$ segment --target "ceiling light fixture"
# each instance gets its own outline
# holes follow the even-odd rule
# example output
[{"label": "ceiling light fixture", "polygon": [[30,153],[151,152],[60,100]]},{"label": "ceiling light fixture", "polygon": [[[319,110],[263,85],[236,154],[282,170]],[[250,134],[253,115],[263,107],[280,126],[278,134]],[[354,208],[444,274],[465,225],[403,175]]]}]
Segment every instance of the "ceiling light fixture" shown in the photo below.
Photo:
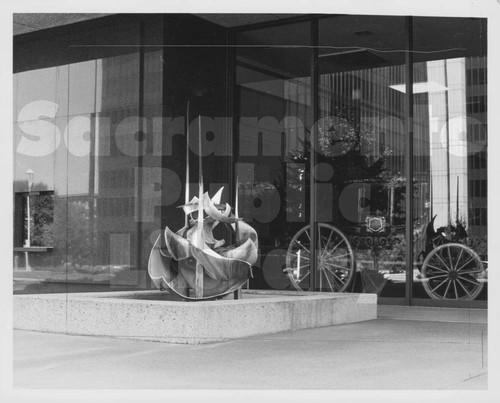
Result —
[{"label": "ceiling light fixture", "polygon": [[[418,83],[413,83],[413,94],[424,93],[428,93],[443,92],[448,90],[448,88],[439,83],[433,82],[422,82]],[[390,85],[389,87],[399,92],[406,93],[406,84],[400,84],[396,85]]]}]

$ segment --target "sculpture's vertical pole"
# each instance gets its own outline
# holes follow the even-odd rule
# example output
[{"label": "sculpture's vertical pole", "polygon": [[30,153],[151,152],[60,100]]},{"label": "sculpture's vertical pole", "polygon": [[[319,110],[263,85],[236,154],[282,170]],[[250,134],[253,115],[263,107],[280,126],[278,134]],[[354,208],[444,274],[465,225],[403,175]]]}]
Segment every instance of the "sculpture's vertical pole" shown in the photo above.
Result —
[{"label": "sculpture's vertical pole", "polygon": [[390,195],[389,200],[390,198],[389,205],[389,209],[390,213],[389,216],[391,228],[393,224],[394,206],[394,188],[392,185],[390,188]]},{"label": "sculpture's vertical pole", "polygon": [[203,296],[203,289],[204,285],[203,282],[203,267],[198,261],[196,264],[195,290],[195,298],[202,298]]},{"label": "sculpture's vertical pole", "polygon": [[[236,177],[235,196],[235,219],[239,218],[238,205],[238,190],[239,184],[238,177]],[[239,246],[240,239],[239,234],[239,228],[238,219],[235,223],[235,242],[236,246]]]},{"label": "sculpture's vertical pole", "polygon": [[[235,196],[235,218],[239,218],[238,205],[238,194],[239,182],[238,177],[236,177]],[[239,229],[239,224],[237,220],[235,223],[235,243],[236,247],[239,246],[240,242]],[[236,299],[240,299],[242,298],[242,294],[241,287],[236,290],[235,290],[233,295],[235,300]],[[248,281],[247,279],[247,283],[248,285]]]},{"label": "sculpture's vertical pole", "polygon": [[[189,162],[190,164],[189,157],[189,135],[190,137],[189,122],[190,124],[189,117],[190,103],[189,100],[187,104],[186,123],[186,169],[185,192],[185,204],[188,204],[190,200],[189,199],[190,171]],[[187,229],[188,223],[188,214],[186,214],[185,217],[185,226]]]},{"label": "sculpture's vertical pole", "polygon": [[[202,230],[203,224],[203,183],[202,160],[202,149],[201,122],[201,115],[198,119],[199,127],[199,145],[198,149],[199,157],[199,193],[198,212],[197,223],[198,227],[198,232],[197,247],[203,248]],[[195,298],[203,298],[203,266],[197,261],[196,265],[195,282]]]}]

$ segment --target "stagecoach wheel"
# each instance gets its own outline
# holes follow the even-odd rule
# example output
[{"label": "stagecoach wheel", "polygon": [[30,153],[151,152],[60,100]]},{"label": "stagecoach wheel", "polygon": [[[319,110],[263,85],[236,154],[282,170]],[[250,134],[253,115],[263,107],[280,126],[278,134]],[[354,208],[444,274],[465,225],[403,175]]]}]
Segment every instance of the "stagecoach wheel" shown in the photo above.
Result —
[{"label": "stagecoach wheel", "polygon": [[[336,228],[328,224],[320,223],[318,226],[317,244],[318,243],[317,285],[320,291],[337,292],[344,292],[350,285],[355,275],[355,271],[354,254],[351,245],[343,233]],[[310,273],[310,249],[311,235],[310,237],[311,226],[309,225],[300,230],[293,238],[288,248],[286,259],[287,274],[293,286],[300,291],[309,289]]]},{"label": "stagecoach wheel", "polygon": [[485,274],[485,269],[477,253],[468,247],[464,245],[456,243],[448,243],[439,246],[431,251],[424,261],[422,267],[423,286],[430,297],[434,299],[439,299],[474,300],[482,290],[484,283],[483,279]]}]

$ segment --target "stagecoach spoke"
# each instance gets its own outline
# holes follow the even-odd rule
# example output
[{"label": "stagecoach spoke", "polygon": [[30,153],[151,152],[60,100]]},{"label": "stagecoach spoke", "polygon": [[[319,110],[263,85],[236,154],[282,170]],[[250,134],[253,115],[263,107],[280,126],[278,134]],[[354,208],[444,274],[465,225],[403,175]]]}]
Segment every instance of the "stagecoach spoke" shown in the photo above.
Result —
[{"label": "stagecoach spoke", "polygon": [[459,299],[458,294],[457,288],[456,286],[456,282],[454,279],[453,284],[454,288],[456,297],[455,299]]},{"label": "stagecoach spoke", "polygon": [[340,255],[331,255],[330,253],[327,253],[322,255],[322,257],[327,261],[334,261],[345,256],[349,256],[351,254],[349,253],[348,253]]},{"label": "stagecoach spoke", "polygon": [[455,265],[455,269],[457,268],[464,250],[463,248],[460,248],[460,253],[458,257]]},{"label": "stagecoach spoke", "polygon": [[452,269],[450,268],[449,268],[439,254],[440,253],[436,253],[435,256],[437,256],[439,259],[448,270],[449,271]]},{"label": "stagecoach spoke", "polygon": [[307,272],[301,279],[297,279],[298,284],[299,283],[301,282],[309,276],[310,272]]},{"label": "stagecoach spoke", "polygon": [[321,233],[318,228],[318,250],[320,251],[324,249],[322,240],[321,237],[322,239]]},{"label": "stagecoach spoke", "polygon": [[328,256],[328,252],[327,252],[326,248],[320,249],[319,254],[318,252],[318,257],[322,259],[326,258]]},{"label": "stagecoach spoke", "polygon": [[348,270],[348,268],[338,265],[335,264],[329,261],[324,261],[325,264],[332,267],[336,267],[337,269],[344,270],[344,271]]},{"label": "stagecoach spoke", "polygon": [[476,270],[464,272],[458,272],[459,275],[470,274],[477,273],[481,273],[484,271],[480,269],[478,270]]},{"label": "stagecoach spoke", "polygon": [[469,292],[460,281],[457,277],[457,280],[458,284],[462,287],[469,297],[472,297],[472,293],[471,295]]},{"label": "stagecoach spoke", "polygon": [[330,256],[330,252],[325,249],[323,249],[322,252],[321,257],[324,258],[328,258]]},{"label": "stagecoach spoke", "polygon": [[306,230],[305,233],[309,240],[309,242],[311,242],[311,238],[308,230]]},{"label": "stagecoach spoke", "polygon": [[323,270],[322,272],[323,272],[328,283],[332,292],[336,291],[335,290],[330,281],[326,272],[326,271]]},{"label": "stagecoach spoke", "polygon": [[431,280],[442,277],[448,277],[448,274],[442,274],[440,275],[435,275],[431,277],[432,276],[430,276],[425,277],[429,280]]},{"label": "stagecoach spoke", "polygon": [[[301,254],[300,257],[301,261],[302,260],[310,261],[309,257],[305,256]],[[298,260],[298,254],[296,253],[293,255],[297,258],[294,260]]]},{"label": "stagecoach spoke", "polygon": [[350,256],[350,253],[344,253],[346,254],[339,255],[329,256],[330,259],[336,259],[341,258],[346,256]]},{"label": "stagecoach spoke", "polygon": [[447,247],[448,253],[448,254],[451,270],[455,269],[454,268],[453,261],[451,254],[451,250],[449,246]]},{"label": "stagecoach spoke", "polygon": [[443,280],[441,283],[431,290],[431,292],[433,292],[447,282],[445,281],[447,280]]},{"label": "stagecoach spoke", "polygon": [[329,267],[325,267],[325,269],[329,271],[342,285],[343,283],[343,282],[341,278],[331,269]]},{"label": "stagecoach spoke", "polygon": [[331,254],[336,250],[338,246],[342,244],[344,241],[342,238],[339,243],[330,251],[332,252],[328,252]]},{"label": "stagecoach spoke", "polygon": [[462,269],[463,268],[468,265],[471,261],[475,260],[475,258],[473,255],[470,259],[469,257],[469,261],[468,259],[465,264],[463,264],[458,270],[457,268],[457,272],[460,272]]},{"label": "stagecoach spoke", "polygon": [[444,294],[443,295],[443,299],[446,299],[446,296],[448,292],[449,288],[451,284],[451,280],[450,282],[449,280]]},{"label": "stagecoach spoke", "polygon": [[332,235],[334,231],[331,230],[327,241],[325,246],[327,246],[329,243]]},{"label": "stagecoach spoke", "polygon": [[319,225],[318,226],[317,237],[318,241],[318,245],[319,249],[322,249],[323,248],[321,232]]},{"label": "stagecoach spoke", "polygon": [[475,285],[475,286],[479,285],[479,282],[471,280],[461,276],[457,276],[461,279]]},{"label": "stagecoach spoke", "polygon": [[449,271],[436,266],[430,265],[432,264],[427,264],[427,266],[439,271],[446,273],[450,272]]},{"label": "stagecoach spoke", "polygon": [[[309,249],[308,249],[304,246],[298,241],[297,240],[297,244],[308,254],[309,254]],[[301,258],[306,258],[306,256],[301,256]]]}]

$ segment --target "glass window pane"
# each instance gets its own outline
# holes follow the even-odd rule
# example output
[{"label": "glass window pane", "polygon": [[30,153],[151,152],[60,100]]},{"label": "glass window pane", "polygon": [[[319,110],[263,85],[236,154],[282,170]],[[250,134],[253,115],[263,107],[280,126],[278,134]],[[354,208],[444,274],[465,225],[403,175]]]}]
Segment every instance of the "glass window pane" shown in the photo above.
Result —
[{"label": "glass window pane", "polygon": [[28,191],[28,180],[27,171],[33,171],[33,178],[32,191],[54,190],[55,156],[56,147],[61,138],[60,131],[56,120],[36,120],[25,122],[19,122],[14,124],[14,191]]},{"label": "glass window pane", "polygon": [[96,107],[96,76],[97,64],[95,60],[92,60],[79,63],[74,63],[69,65],[69,115],[87,114],[95,111]]},{"label": "glass window pane", "polygon": [[[47,253],[15,252],[15,278],[25,278],[26,267],[30,268],[30,282],[15,282],[15,292],[65,292],[144,287],[147,274],[145,269],[137,270],[137,236],[136,209],[138,194],[136,187],[137,150],[142,144],[136,139],[139,95],[139,53],[132,48],[122,47],[107,49],[99,46],[89,51],[84,47],[72,46],[68,52],[67,40],[73,45],[91,39],[93,35],[109,44],[126,39],[128,45],[136,43],[129,38],[139,33],[125,24],[112,29],[121,33],[112,33],[108,27],[100,27],[85,33],[75,31],[52,42],[52,52],[44,48],[42,65],[61,64],[51,67],[38,69],[37,39],[25,44],[30,51],[23,55],[22,72],[15,75],[15,183],[15,192],[28,191],[27,170],[33,171],[32,199],[31,246],[40,247],[50,241],[52,249]],[[35,208],[43,202],[37,201],[34,192],[53,190],[53,223],[50,231],[46,228],[48,219]],[[101,185],[100,178],[111,172],[115,173],[114,181]],[[128,117],[133,117],[135,124],[119,126]]]},{"label": "glass window pane", "polygon": [[[422,75],[418,80],[427,85],[426,102],[415,106],[415,147],[418,151],[414,158],[415,180],[416,193],[414,197],[416,269],[413,297],[452,301],[486,300],[487,276],[484,263],[487,259],[486,182],[486,166],[485,162],[487,95],[485,83],[487,60],[484,36],[485,24],[483,20],[468,18],[415,18],[415,49],[433,52],[426,55],[422,52],[416,57],[419,61],[414,64],[414,70]],[[438,41],[432,34],[440,32]],[[457,32],[457,35],[447,35],[446,32]]]},{"label": "glass window pane", "polygon": [[56,67],[47,68],[18,73],[16,74],[17,78],[17,106],[16,120],[33,120],[37,118],[32,116],[30,109],[23,111],[24,108],[29,107],[29,103],[40,101],[48,101],[53,105],[48,116],[55,117],[56,106],[56,84],[57,82]]}]

